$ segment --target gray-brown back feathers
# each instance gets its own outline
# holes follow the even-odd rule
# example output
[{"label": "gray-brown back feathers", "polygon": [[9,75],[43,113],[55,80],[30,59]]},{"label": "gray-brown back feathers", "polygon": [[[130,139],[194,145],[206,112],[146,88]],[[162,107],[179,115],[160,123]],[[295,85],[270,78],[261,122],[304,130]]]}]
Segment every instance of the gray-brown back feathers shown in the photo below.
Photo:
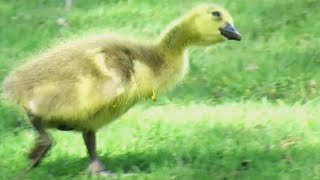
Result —
[{"label": "gray-brown back feathers", "polygon": [[101,35],[68,42],[65,44],[61,44],[34,58],[11,73],[4,81],[4,92],[7,97],[17,103],[21,104],[26,97],[31,95],[33,88],[50,82],[55,82],[61,86],[61,91],[63,91],[79,80],[79,76],[84,76],[89,75],[99,79],[102,75],[94,64],[92,55],[100,52],[108,55],[104,62],[106,67],[117,69],[122,81],[130,81],[131,77],[134,72],[133,61],[141,61],[152,69],[156,73],[160,70],[164,62],[162,58],[152,46],[145,45],[122,39],[115,37],[105,35]]}]

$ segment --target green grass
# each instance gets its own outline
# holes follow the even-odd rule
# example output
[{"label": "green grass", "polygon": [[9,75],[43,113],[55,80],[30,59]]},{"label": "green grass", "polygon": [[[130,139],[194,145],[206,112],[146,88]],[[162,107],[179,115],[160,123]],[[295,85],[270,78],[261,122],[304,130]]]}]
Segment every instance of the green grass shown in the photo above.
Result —
[{"label": "green grass", "polygon": [[[305,102],[319,95],[318,87],[320,76],[319,66],[320,30],[320,13],[315,13],[320,7],[320,0],[289,0],[285,1],[267,0],[262,2],[249,0],[235,1],[216,0],[216,2],[226,7],[234,17],[237,29],[243,34],[243,42],[229,42],[206,48],[191,48],[191,59],[192,63],[190,75],[186,79],[186,83],[168,96],[175,100],[205,100],[211,102],[254,100],[259,100],[265,97],[272,100],[281,99],[286,102]],[[9,71],[28,57],[62,38],[93,32],[113,31],[146,39],[152,38],[158,35],[170,21],[189,9],[199,1],[193,0],[187,0],[183,2],[169,0],[158,1],[152,0],[145,1],[135,0],[112,1],[100,0],[89,1],[83,0],[76,0],[72,11],[65,11],[62,1],[53,1],[35,0],[31,2],[17,1],[8,1],[0,0],[0,32],[1,36],[0,47],[0,81]],[[317,83],[316,91],[310,90],[309,80],[313,80]],[[67,27],[56,22],[61,18],[66,21]],[[201,2],[212,2],[205,0]]]},{"label": "green grass", "polygon": [[[109,169],[120,174],[125,173],[136,173],[136,176],[121,179],[190,179],[198,178],[207,179],[320,179],[320,157],[319,153],[320,147],[320,124],[318,117],[320,110],[319,106],[276,106],[268,104],[241,103],[216,106],[211,106],[200,104],[194,104],[186,106],[180,105],[172,105],[158,106],[147,108],[139,106],[131,110],[118,121],[109,126],[102,129],[98,134],[98,152]],[[72,178],[76,179],[81,178],[86,179],[87,175],[80,173],[86,169],[87,161],[86,152],[80,134],[60,131],[50,131],[56,143],[40,167],[23,177],[29,179],[40,178],[65,179]],[[0,167],[0,179],[10,179],[22,174],[27,164],[25,155],[31,146],[35,135],[29,128],[20,128],[19,132],[8,132],[1,135]]]},{"label": "green grass", "polygon": [[[260,1],[244,0],[240,1],[224,0],[215,0],[225,6],[233,14],[237,28],[243,35],[243,42],[229,42],[206,48],[191,48],[191,70],[184,83],[172,92],[160,97],[158,102],[147,102],[136,107],[120,119],[98,133],[98,152],[109,169],[120,174],[127,173],[137,173],[136,177],[128,177],[124,179],[320,179],[320,123],[319,119],[320,47],[320,25],[319,0],[270,0]],[[196,0],[175,1],[171,0],[92,0],[75,0],[73,11],[66,11],[63,6],[63,1],[48,0],[14,1],[0,0],[0,83],[9,71],[34,54],[65,38],[96,32],[113,31],[145,39],[156,37],[170,21],[196,4]],[[81,173],[87,166],[86,152],[80,134],[76,133],[51,131],[55,144],[52,150],[39,168],[22,177],[27,163],[25,155],[32,146],[35,134],[22,117],[14,108],[0,102],[0,179],[88,179],[87,175]],[[59,20],[65,20],[68,25],[58,24]]]}]

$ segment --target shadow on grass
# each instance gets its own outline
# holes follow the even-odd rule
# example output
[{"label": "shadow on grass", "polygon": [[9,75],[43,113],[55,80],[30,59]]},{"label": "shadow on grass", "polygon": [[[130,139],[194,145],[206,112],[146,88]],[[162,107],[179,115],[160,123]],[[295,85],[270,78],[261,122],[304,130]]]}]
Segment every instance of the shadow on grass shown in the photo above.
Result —
[{"label": "shadow on grass", "polygon": [[[169,151],[162,149],[147,151],[139,153],[132,152],[115,156],[104,155],[100,158],[110,171],[117,173],[132,173],[145,174],[154,173],[157,169],[168,168],[167,173],[177,174],[183,176],[184,171],[180,172],[180,167],[187,169],[188,175],[194,176],[196,174],[211,176],[232,177],[242,177],[248,175],[268,175],[277,177],[282,174],[274,173],[280,171],[283,173],[292,174],[300,168],[302,175],[306,168],[312,170],[318,159],[316,154],[320,151],[320,146],[306,147],[300,148],[293,147],[289,149],[268,149],[241,151],[230,154],[225,154],[226,149],[221,149],[209,151],[201,155],[199,149],[193,149],[185,150],[185,154],[179,154],[178,157]],[[31,173],[32,178],[38,172],[46,171],[47,175],[51,175],[54,177],[73,177],[82,174],[87,167],[88,163],[88,158],[64,157],[60,157],[55,161],[47,162],[42,164],[38,171],[37,169],[35,174]]]},{"label": "shadow on grass", "polygon": [[[112,172],[127,173],[139,172],[150,173],[153,167],[157,167],[162,166],[165,164],[175,164],[175,157],[170,153],[163,150],[157,150],[157,152],[153,151],[154,152],[146,152],[136,153],[134,152],[110,157],[107,155],[101,155],[101,160],[108,170]],[[71,174],[76,175],[84,171],[87,167],[89,162],[88,158],[84,158],[68,157],[60,157],[55,161],[46,162],[42,163],[39,169],[47,169],[48,173],[53,174],[56,176],[66,176]]]}]

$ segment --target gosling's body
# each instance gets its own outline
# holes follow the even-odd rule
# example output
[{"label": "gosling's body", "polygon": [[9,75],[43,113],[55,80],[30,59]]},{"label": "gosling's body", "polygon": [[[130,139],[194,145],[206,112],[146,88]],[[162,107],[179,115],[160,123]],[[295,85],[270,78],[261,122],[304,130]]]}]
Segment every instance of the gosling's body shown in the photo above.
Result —
[{"label": "gosling's body", "polygon": [[140,101],[167,90],[179,83],[188,70],[187,47],[194,45],[209,45],[221,42],[227,39],[241,40],[241,35],[233,27],[233,21],[229,13],[219,6],[205,4],[196,7],[188,13],[172,23],[156,40],[149,43],[143,43],[118,36],[106,35],[100,35],[88,37],[78,40],[68,41],[41,54],[15,70],[4,80],[4,94],[7,99],[15,103],[25,110],[32,125],[39,134],[36,145],[29,155],[31,162],[31,167],[37,166],[52,144],[51,139],[45,129],[50,128],[56,128],[62,130],[76,130],[83,133],[83,138],[89,154],[90,164],[88,169],[90,173],[107,174],[96,153],[95,141],[95,134],[97,130],[126,112],[131,106]]},{"label": "gosling's body", "polygon": [[45,125],[49,127],[68,126],[80,131],[92,130],[96,130],[125,112],[135,103],[146,98],[150,98],[153,92],[158,93],[171,87],[182,79],[188,65],[187,58],[183,58],[183,54],[169,55],[163,54],[159,51],[160,47],[153,44],[143,44],[128,40],[106,35],[99,35],[70,42],[65,45],[61,45],[41,55],[12,73],[5,82],[5,92],[21,106],[27,109],[32,113],[42,117]]}]

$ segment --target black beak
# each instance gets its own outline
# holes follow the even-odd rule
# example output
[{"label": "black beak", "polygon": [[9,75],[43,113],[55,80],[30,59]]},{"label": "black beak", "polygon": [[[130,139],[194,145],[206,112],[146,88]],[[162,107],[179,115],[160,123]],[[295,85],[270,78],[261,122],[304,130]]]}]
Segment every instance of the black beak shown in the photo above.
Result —
[{"label": "black beak", "polygon": [[230,40],[234,40],[241,41],[241,35],[231,24],[227,23],[227,25],[223,28],[218,29],[220,30],[221,34],[222,35],[228,39]]}]

